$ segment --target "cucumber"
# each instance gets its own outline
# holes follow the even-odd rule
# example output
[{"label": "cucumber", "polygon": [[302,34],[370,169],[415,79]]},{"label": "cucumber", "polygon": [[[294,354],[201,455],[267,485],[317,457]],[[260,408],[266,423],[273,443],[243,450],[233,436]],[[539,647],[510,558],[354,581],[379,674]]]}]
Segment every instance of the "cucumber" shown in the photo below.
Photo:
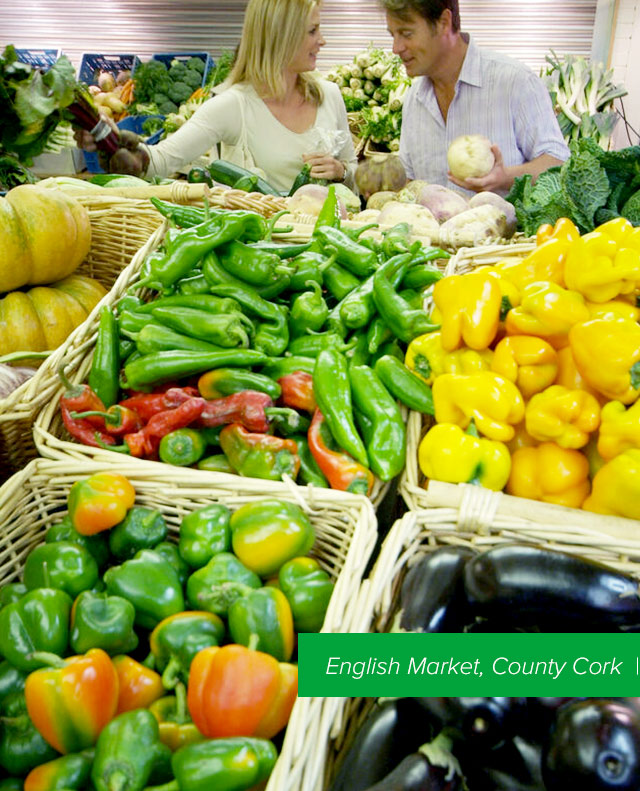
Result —
[{"label": "cucumber", "polygon": [[[218,159],[211,162],[208,166],[209,173],[214,180],[225,185],[232,187],[241,179],[250,178],[255,178],[255,174],[248,170],[225,160]],[[264,179],[257,177],[254,189],[263,194],[278,195],[281,194]]]}]

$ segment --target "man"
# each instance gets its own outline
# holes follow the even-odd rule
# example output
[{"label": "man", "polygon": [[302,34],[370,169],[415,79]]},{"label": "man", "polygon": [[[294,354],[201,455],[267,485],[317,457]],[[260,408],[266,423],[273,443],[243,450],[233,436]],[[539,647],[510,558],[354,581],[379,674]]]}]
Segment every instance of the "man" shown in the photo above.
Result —
[{"label": "man", "polygon": [[[401,58],[408,74],[414,80],[404,102],[400,154],[409,179],[421,179],[451,187],[455,185],[471,192],[492,191],[505,194],[518,176],[530,173],[534,178],[541,172],[566,160],[570,154],[554,114],[550,97],[544,84],[528,67],[509,57],[477,47],[469,35],[460,31],[458,0],[379,0],[386,11],[388,29],[393,38],[393,52]],[[489,174],[481,178],[456,179],[448,172],[446,156],[449,145],[456,137],[468,134],[483,134],[491,140],[496,163]]]}]

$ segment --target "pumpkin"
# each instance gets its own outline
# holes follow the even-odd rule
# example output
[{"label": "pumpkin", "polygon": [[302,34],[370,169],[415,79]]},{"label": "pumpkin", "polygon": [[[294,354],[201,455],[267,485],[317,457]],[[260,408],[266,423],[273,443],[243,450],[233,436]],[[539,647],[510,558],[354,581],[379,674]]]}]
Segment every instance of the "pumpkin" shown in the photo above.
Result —
[{"label": "pumpkin", "polygon": [[59,346],[78,325],[83,322],[96,304],[107,292],[97,280],[81,275],[72,275],[47,287],[37,286],[25,291],[13,291],[0,300],[0,355],[20,351],[32,351],[37,352],[51,350]]},{"label": "pumpkin", "polygon": [[357,167],[355,178],[358,189],[366,200],[374,193],[382,191],[390,191],[397,192],[405,186],[407,179],[404,167],[398,155],[380,153],[364,159]]},{"label": "pumpkin", "polygon": [[88,213],[84,206],[71,196],[59,190],[39,188],[35,185],[20,185],[10,190],[4,198],[0,197],[0,291],[12,291],[25,285],[47,284],[64,278],[74,272],[88,254],[91,243],[91,229]]}]

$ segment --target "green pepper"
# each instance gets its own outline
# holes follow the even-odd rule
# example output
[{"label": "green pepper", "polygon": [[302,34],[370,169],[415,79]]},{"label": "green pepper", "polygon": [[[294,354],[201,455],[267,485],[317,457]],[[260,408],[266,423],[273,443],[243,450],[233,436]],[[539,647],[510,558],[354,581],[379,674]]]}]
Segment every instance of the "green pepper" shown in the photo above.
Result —
[{"label": "green pepper", "polygon": [[150,712],[155,716],[158,722],[160,739],[162,743],[169,747],[172,752],[186,745],[203,741],[205,738],[192,721],[187,710],[185,687],[183,683],[177,683],[175,689],[175,694],[161,697],[155,701],[148,707]]},{"label": "green pepper", "polygon": [[202,458],[197,464],[197,469],[211,472],[233,474],[234,472],[224,453],[218,453]]},{"label": "green pepper", "polygon": [[2,720],[2,728],[0,732],[0,766],[13,775],[22,776],[27,774],[37,766],[55,758],[58,754],[44,739],[35,727],[28,714],[25,700],[24,691],[15,691],[6,695],[0,703],[0,716]]},{"label": "green pepper", "polygon": [[233,276],[253,285],[259,286],[273,282],[282,272],[289,272],[288,268],[284,266],[278,255],[263,248],[248,245],[238,241],[232,241],[216,250],[216,254],[221,265]]},{"label": "green pepper", "polygon": [[208,740],[182,747],[173,754],[171,765],[176,780],[155,791],[238,791],[261,786],[273,770],[277,757],[277,751],[272,742],[260,738],[240,737],[228,737]]},{"label": "green pepper", "polygon": [[287,349],[294,357],[312,357],[317,358],[321,351],[328,349],[332,349],[341,352],[347,351],[352,348],[354,344],[350,342],[345,343],[344,339],[336,332],[327,331],[325,332],[312,334],[301,336],[290,341]]},{"label": "green pepper", "polygon": [[[391,273],[395,271],[397,264],[396,257],[390,259],[377,270],[374,276],[373,293],[374,302],[379,313],[395,337],[407,343],[419,335],[436,330],[440,326],[432,324],[427,315],[423,309],[413,309],[395,290],[389,278]],[[406,270],[406,263],[401,268],[403,277]],[[401,254],[404,258],[408,254]]]},{"label": "green pepper", "polygon": [[7,696],[13,693],[24,691],[25,683],[28,674],[26,671],[22,671],[15,667],[8,660],[2,660],[0,663],[0,707]]},{"label": "green pepper", "polygon": [[409,408],[424,414],[434,415],[434,407],[431,389],[422,379],[411,372],[401,360],[391,355],[386,355],[379,358],[375,364],[374,371],[390,393]]},{"label": "green pepper", "polygon": [[153,320],[150,314],[125,310],[120,313],[117,319],[119,334],[130,337],[139,332],[148,324]]},{"label": "green pepper", "polygon": [[[405,288],[411,288],[422,289],[436,282],[442,278],[443,273],[435,267],[426,265],[422,263],[416,263],[415,258],[403,278],[402,285]],[[449,254],[441,256],[449,258]]]},{"label": "green pepper", "polygon": [[286,474],[295,479],[300,465],[296,444],[290,440],[266,434],[248,432],[240,423],[234,423],[224,427],[220,434],[221,447],[229,463],[235,472],[242,476],[273,480],[282,480],[282,476]]},{"label": "green pepper", "polygon": [[[386,260],[401,253],[408,252],[411,248],[413,243],[411,239],[411,228],[408,222],[401,222],[382,232],[381,250]],[[421,246],[420,242],[416,243]]]},{"label": "green pepper", "polygon": [[368,277],[378,268],[378,258],[375,252],[350,238],[348,234],[338,228],[326,226],[314,229],[314,237],[318,239],[322,245],[325,252],[335,252],[337,263],[358,278]]},{"label": "green pepper", "polygon": [[120,365],[118,345],[118,323],[110,307],[105,305],[101,308],[97,335],[93,356],[88,378],[88,383],[91,388],[101,400],[107,409],[118,401],[119,387],[118,380]]},{"label": "green pepper", "polygon": [[155,670],[162,673],[163,686],[167,689],[173,689],[179,681],[188,682],[189,668],[196,653],[204,648],[220,644],[225,634],[225,625],[218,615],[205,611],[184,611],[165,618],[154,628],[149,638],[150,654]]},{"label": "green pepper", "polygon": [[207,564],[213,556],[219,553],[228,551],[231,545],[230,518],[230,511],[226,506],[213,503],[195,510],[184,516],[180,524],[178,548],[180,554],[184,561],[193,569],[201,568]]},{"label": "green pepper", "polygon": [[310,425],[310,419],[294,409],[285,407],[267,407],[264,412],[269,421],[269,425],[270,429],[283,436],[288,437],[292,435],[306,432]]},{"label": "green pepper", "polygon": [[316,219],[314,227],[314,233],[321,228],[328,227],[339,228],[340,224],[340,205],[337,194],[335,184],[329,184],[327,196]]},{"label": "green pepper", "polygon": [[30,591],[42,587],[61,589],[74,598],[82,591],[90,589],[98,581],[99,575],[98,567],[94,558],[86,548],[79,544],[67,541],[42,544],[36,547],[28,554],[23,571],[23,582]]},{"label": "green pepper", "polygon": [[369,363],[370,366],[375,368],[375,365],[380,358],[384,356],[391,356],[397,358],[400,362],[404,362],[405,354],[404,350],[396,339],[383,342],[376,351],[371,356]]},{"label": "green pepper", "polygon": [[300,294],[295,298],[292,304],[289,317],[289,327],[290,337],[294,338],[305,334],[309,331],[317,331],[322,328],[329,314],[328,308],[322,294],[322,288],[317,282],[310,280],[307,284],[311,289]]},{"label": "green pepper", "polygon": [[205,208],[189,205],[181,205],[161,200],[156,197],[151,197],[150,202],[162,216],[170,220],[176,225],[180,227],[187,228],[199,225],[205,220],[217,215],[220,216],[226,214],[228,210],[212,210],[210,206],[206,204]]},{"label": "green pepper", "polygon": [[134,631],[135,609],[131,602],[119,596],[110,596],[104,593],[95,593],[91,591],[84,591],[77,598],[73,606],[71,621],[70,645],[75,653],[82,654],[93,648],[100,648],[112,656],[132,651],[138,646],[138,637]]},{"label": "green pepper", "polygon": [[[209,284],[204,276],[201,272],[179,280],[176,285],[177,285],[178,295],[188,296],[204,294],[208,294],[209,290]],[[229,312],[225,310],[224,312]]]},{"label": "green pepper", "polygon": [[288,374],[298,371],[302,371],[312,374],[315,367],[315,358],[299,355],[293,355],[284,357],[275,357],[265,360],[261,368],[262,372],[277,381]]},{"label": "green pepper", "polygon": [[329,575],[314,558],[304,556],[291,559],[281,566],[278,575],[278,582],[291,607],[295,629],[299,632],[319,632],[322,627],[330,599],[334,588],[334,584]]},{"label": "green pepper", "polygon": [[30,787],[36,788],[40,791],[57,791],[71,791],[75,789],[81,791],[89,786],[91,770],[94,757],[94,749],[86,749],[81,752],[68,754],[54,759],[40,765],[33,770],[29,777]]},{"label": "green pepper", "polygon": [[311,246],[311,242],[297,243],[291,243],[266,240],[262,240],[249,245],[251,247],[276,254],[281,259],[290,259],[300,255],[308,250]]},{"label": "green pepper", "polygon": [[160,742],[158,722],[151,712],[145,709],[137,709],[119,715],[109,722],[100,733],[95,748],[95,756],[91,772],[91,779],[97,791],[141,791],[147,784],[157,763],[164,760],[171,750]]},{"label": "green pepper", "polygon": [[287,322],[287,307],[276,305],[278,312],[276,317],[272,320],[263,321],[259,323],[253,343],[254,347],[259,350],[270,356],[276,356],[284,352],[287,347],[289,340],[289,332]]},{"label": "green pepper", "polygon": [[248,283],[234,276],[222,266],[217,256],[213,251],[204,258],[202,272],[209,285],[210,291],[217,291],[217,287],[224,286],[242,291],[248,288],[254,293],[264,299],[271,299],[279,294],[287,288],[291,279],[291,274],[287,272],[282,272],[268,284],[259,286],[252,286]]},{"label": "green pepper", "polygon": [[121,364],[128,359],[131,354],[136,350],[136,345],[134,341],[129,338],[119,335],[118,340],[118,354]]},{"label": "green pepper", "polygon": [[313,252],[309,250],[296,256],[290,263],[295,267],[288,286],[288,291],[297,292],[307,290],[307,281],[313,281],[321,285],[323,284],[323,267],[331,262],[331,259],[317,252]]},{"label": "green pepper", "polygon": [[210,369],[223,366],[236,365],[240,367],[263,364],[268,358],[265,353],[252,349],[229,349],[219,352],[167,351],[144,355],[134,360],[127,361],[124,370],[124,379],[120,384],[126,389],[140,390],[147,385],[157,385],[165,382],[196,375]]},{"label": "green pepper", "polygon": [[131,559],[118,566],[112,567],[106,571],[103,577],[108,594],[120,596],[129,600],[136,609],[136,625],[152,630],[161,620],[184,609],[184,599],[177,573],[166,558],[152,550],[141,550]]},{"label": "green pepper", "polygon": [[231,604],[252,590],[260,588],[261,581],[257,574],[251,571],[231,552],[222,552],[213,556],[207,565],[192,573],[186,583],[186,593],[189,606],[196,610],[203,610],[225,617]]},{"label": "green pepper", "polygon": [[263,577],[267,577],[277,571],[283,563],[292,558],[309,552],[315,542],[315,532],[312,524],[302,509],[297,505],[281,499],[269,498],[243,505],[232,514],[230,520],[233,552],[248,568]]},{"label": "green pepper", "polygon": [[293,181],[288,193],[289,197],[293,195],[298,189],[304,185],[309,183],[311,179],[310,173],[311,171],[311,167],[310,163],[306,162],[301,169]]},{"label": "green pepper", "polygon": [[191,572],[189,565],[184,561],[179,552],[177,544],[172,541],[164,541],[154,546],[153,551],[165,558],[173,568],[178,577],[181,588],[185,585],[188,577]]},{"label": "green pepper", "polygon": [[45,543],[54,543],[63,541],[78,544],[88,550],[94,558],[97,564],[99,569],[103,568],[106,564],[109,558],[109,550],[106,534],[84,535],[79,533],[73,525],[70,517],[68,514],[63,517],[62,521],[49,527],[45,535]]},{"label": "green pepper", "polygon": [[162,462],[183,467],[195,465],[204,454],[207,446],[205,438],[199,430],[189,427],[173,430],[161,438],[159,448],[159,457]]},{"label": "green pepper", "polygon": [[340,301],[352,291],[360,286],[361,280],[335,261],[323,271],[323,283],[326,288],[333,297]]},{"label": "green pepper", "polygon": [[13,603],[19,600],[26,594],[28,589],[26,587],[23,583],[15,582],[17,583],[9,583],[1,587],[0,588],[0,608]]},{"label": "green pepper", "polygon": [[[369,325],[376,314],[376,309],[373,294],[374,277],[370,276],[344,298],[334,310],[339,316],[344,326],[350,329],[355,329]],[[411,257],[407,255],[404,259],[400,255],[395,259],[396,263],[389,273],[389,280],[394,287],[398,287],[404,272],[402,264],[410,261]]]},{"label": "green pepper", "polygon": [[294,638],[292,610],[286,597],[280,589],[269,585],[250,592],[233,603],[229,608],[227,617],[230,636],[233,642],[270,654],[280,661],[289,661],[293,652]]},{"label": "green pepper", "polygon": [[133,557],[140,549],[151,549],[157,544],[166,539],[168,530],[166,522],[160,510],[134,505],[127,513],[124,519],[109,531],[109,548],[114,557],[120,560],[125,560]]},{"label": "green pepper", "polygon": [[0,781],[0,791],[23,791],[23,781],[21,778],[11,777],[6,777]]},{"label": "green pepper", "polygon": [[318,356],[313,376],[313,389],[317,404],[325,419],[333,437],[344,451],[365,466],[369,466],[366,449],[356,429],[353,416],[351,389],[349,381],[347,360],[342,353],[325,348]]},{"label": "green pepper", "polygon": [[319,467],[309,448],[307,435],[298,434],[291,437],[296,443],[300,460],[300,468],[297,480],[298,484],[310,484],[322,488],[328,488],[328,482]]},{"label": "green pepper", "polygon": [[153,354],[160,351],[172,351],[177,350],[207,352],[223,352],[224,348],[204,340],[176,331],[165,325],[151,320],[137,332],[129,334],[139,352],[144,355]]},{"label": "green pepper", "polygon": [[238,346],[249,347],[249,338],[246,325],[251,323],[248,319],[239,313],[215,314],[198,308],[161,306],[153,308],[152,313],[154,319],[176,331],[225,348]]},{"label": "green pepper", "polygon": [[253,390],[265,393],[275,400],[281,395],[280,385],[270,377],[253,372],[247,369],[225,368],[219,368],[203,374],[198,381],[198,389],[203,398],[210,400],[222,397],[246,390]]},{"label": "green pepper", "polygon": [[177,294],[159,298],[146,303],[139,307],[136,312],[139,314],[149,314],[159,307],[168,308],[189,307],[207,311],[214,314],[223,313],[236,313],[240,312],[240,307],[234,300],[227,298],[222,298],[209,293],[188,295]]},{"label": "green pepper", "polygon": [[213,187],[213,181],[209,172],[202,167],[196,167],[191,167],[187,175],[187,181],[190,183],[199,184],[203,183],[210,187]]},{"label": "green pepper", "polygon": [[366,444],[368,457],[372,471],[383,481],[390,480],[400,473],[404,467],[406,459],[406,427],[401,413],[394,396],[391,395],[372,368],[363,365],[349,367],[349,375],[354,405],[361,412],[373,423],[371,438]]}]

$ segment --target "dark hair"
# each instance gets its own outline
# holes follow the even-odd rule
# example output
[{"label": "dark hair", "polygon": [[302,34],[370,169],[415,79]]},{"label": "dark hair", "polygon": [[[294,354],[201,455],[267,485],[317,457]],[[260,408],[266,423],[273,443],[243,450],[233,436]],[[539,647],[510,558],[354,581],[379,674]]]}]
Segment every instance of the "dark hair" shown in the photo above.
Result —
[{"label": "dark hair", "polygon": [[458,0],[379,0],[382,6],[391,13],[401,18],[407,18],[411,12],[415,12],[426,20],[432,26],[439,20],[442,14],[446,9],[450,9],[452,20],[452,30],[457,33],[460,29],[460,17]]}]

